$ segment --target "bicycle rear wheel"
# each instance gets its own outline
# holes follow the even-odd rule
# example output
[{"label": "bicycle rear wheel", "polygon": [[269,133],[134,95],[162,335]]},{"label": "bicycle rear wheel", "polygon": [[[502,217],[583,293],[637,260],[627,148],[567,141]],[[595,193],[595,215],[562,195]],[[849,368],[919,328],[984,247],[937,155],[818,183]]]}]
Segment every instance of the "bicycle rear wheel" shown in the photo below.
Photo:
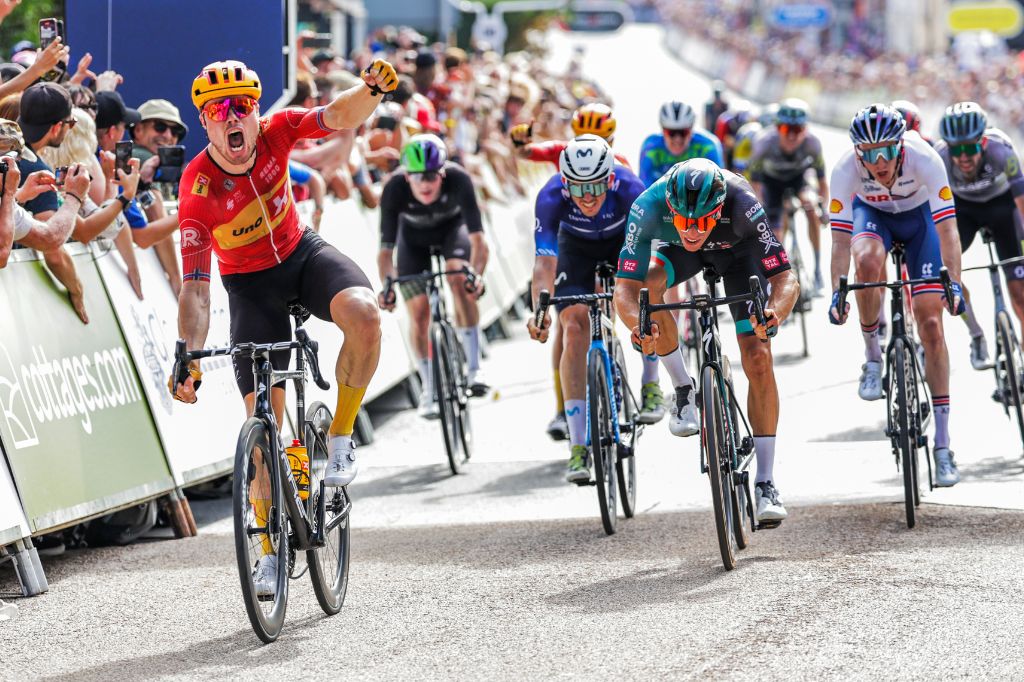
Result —
[{"label": "bicycle rear wheel", "polygon": [[453,351],[451,365],[453,369],[454,384],[458,389],[455,393],[457,400],[456,411],[460,440],[464,457],[464,461],[468,461],[472,454],[472,447],[473,439],[470,412],[470,393],[468,381],[466,352],[462,341],[454,335],[454,329],[447,325],[446,330],[448,334],[449,342],[448,346]]},{"label": "bicycle rear wheel", "polygon": [[443,437],[446,453],[452,473],[458,475],[461,471],[462,465],[465,460],[459,433],[457,407],[457,387],[455,383],[451,363],[452,351],[448,346],[450,335],[446,334],[441,324],[434,324],[431,328],[431,342],[433,358],[432,365],[435,391],[437,398]]},{"label": "bicycle rear wheel", "polygon": [[[749,543],[749,535],[752,524],[752,503],[748,503],[748,487],[740,483],[737,479],[738,472],[734,471],[730,479],[730,488],[731,502],[734,512],[732,519],[733,531],[738,549],[745,549]],[[734,447],[739,427],[739,413],[735,397],[731,392],[727,394],[729,408],[728,412],[731,418],[731,431],[734,435],[731,440]],[[723,371],[728,385],[732,386],[731,364],[727,357],[722,357],[722,363]]]},{"label": "bicycle rear wheel", "polygon": [[1024,445],[1024,406],[1020,403],[1024,389],[1021,385],[1021,372],[1024,367],[1024,357],[1008,314],[1001,310],[997,315],[997,344],[995,368],[997,383],[1003,397],[1004,410],[1008,413],[1012,410],[1016,419],[1022,442]]},{"label": "bicycle rear wheel", "polygon": [[[349,514],[351,510],[351,502],[346,488],[324,488],[324,525],[329,528],[334,525],[326,534],[324,545],[306,553],[313,588],[318,602],[326,614],[334,615],[342,608],[347,590],[350,550],[350,529]],[[329,409],[321,402],[315,402],[307,408],[305,435],[305,441],[309,457],[310,493],[307,503],[306,511],[313,523],[313,531],[319,531],[320,484],[325,475],[328,459],[328,449],[329,427],[332,419]]]},{"label": "bicycle rear wheel", "polygon": [[[284,509],[279,462],[273,462],[269,431],[265,421],[251,416],[243,425],[236,448],[232,502],[236,556],[243,599],[250,622],[257,636],[265,643],[273,642],[280,634],[284,621],[288,598],[289,547],[287,513]],[[272,597],[258,597],[253,573],[263,554],[270,553],[277,556],[276,590]]]},{"label": "bicycle rear wheel", "polygon": [[616,532],[617,515],[616,498],[616,446],[610,420],[616,418],[612,411],[608,385],[605,372],[605,356],[599,349],[592,349],[589,353],[587,362],[588,372],[587,394],[590,443],[602,522],[605,531],[609,536]]},{"label": "bicycle rear wheel", "polygon": [[916,525],[916,510],[915,499],[917,495],[916,466],[917,446],[916,439],[912,438],[911,419],[908,391],[917,391],[912,368],[907,364],[914,361],[910,353],[915,352],[906,347],[903,338],[896,338],[889,356],[889,394],[888,398],[892,425],[894,430],[891,437],[898,454],[904,486],[906,522],[909,529]]},{"label": "bicycle rear wheel", "polygon": [[719,378],[714,368],[707,365],[702,372],[701,394],[702,442],[706,458],[718,541],[724,567],[728,570],[732,570],[736,563],[735,553],[736,545],[733,523],[735,511],[732,507],[732,499],[728,493],[729,487],[728,479],[731,478],[731,455],[724,402],[719,387]]},{"label": "bicycle rear wheel", "polygon": [[630,390],[622,348],[617,342],[615,346],[616,399],[620,432],[617,453],[616,469],[621,506],[625,517],[633,518],[636,508],[636,489],[637,483],[635,457],[638,443],[639,427],[635,420],[635,406]]}]

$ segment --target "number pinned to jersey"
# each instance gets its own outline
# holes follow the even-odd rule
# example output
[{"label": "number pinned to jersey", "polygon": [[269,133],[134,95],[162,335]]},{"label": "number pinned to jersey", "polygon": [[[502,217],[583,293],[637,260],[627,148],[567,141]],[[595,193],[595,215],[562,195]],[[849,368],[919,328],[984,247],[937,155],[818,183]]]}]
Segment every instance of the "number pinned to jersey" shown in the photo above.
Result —
[{"label": "number pinned to jersey", "polygon": [[830,213],[841,213],[843,209],[843,204],[836,198],[831,199],[829,209]]},{"label": "number pinned to jersey", "polygon": [[953,195],[949,186],[945,186],[940,189],[938,194],[939,198],[946,201],[952,200]]},{"label": "number pinned to jersey", "polygon": [[191,195],[202,196],[207,196],[210,182],[210,178],[202,173],[198,173],[191,191]]}]

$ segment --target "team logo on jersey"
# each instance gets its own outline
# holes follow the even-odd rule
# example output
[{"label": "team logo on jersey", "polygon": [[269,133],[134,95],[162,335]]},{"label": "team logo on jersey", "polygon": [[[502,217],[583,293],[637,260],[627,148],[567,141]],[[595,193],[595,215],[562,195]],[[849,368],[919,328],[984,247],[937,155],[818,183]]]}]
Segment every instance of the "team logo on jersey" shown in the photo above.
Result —
[{"label": "team logo on jersey", "polygon": [[952,200],[953,196],[951,190],[949,186],[944,186],[939,190],[938,195],[940,199],[947,201]]},{"label": "team logo on jersey", "polygon": [[636,271],[638,267],[638,261],[629,259],[619,259],[619,270],[623,272],[629,272],[631,273]]},{"label": "team logo on jersey", "polygon": [[226,191],[232,191],[235,187],[235,182],[230,178],[225,178],[223,182],[223,186]]},{"label": "team logo on jersey", "polygon": [[840,213],[843,209],[843,204],[837,199],[833,198],[830,203],[829,209],[830,213]]},{"label": "team logo on jersey", "polygon": [[197,196],[207,196],[210,182],[210,178],[204,174],[198,173],[190,193]]},{"label": "team logo on jersey", "polygon": [[1019,163],[1015,155],[1012,155],[1007,158],[1005,169],[1007,175],[1012,177],[1018,175],[1020,168]]}]

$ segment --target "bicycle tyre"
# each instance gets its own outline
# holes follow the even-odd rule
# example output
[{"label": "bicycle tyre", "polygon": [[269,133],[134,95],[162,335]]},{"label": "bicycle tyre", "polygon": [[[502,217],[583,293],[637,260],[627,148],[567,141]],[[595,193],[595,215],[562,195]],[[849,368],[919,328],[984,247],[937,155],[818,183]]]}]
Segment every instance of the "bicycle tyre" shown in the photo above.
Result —
[{"label": "bicycle tyre", "polygon": [[[894,420],[896,431],[893,437],[899,453],[904,488],[906,521],[908,528],[913,528],[916,524],[915,492],[916,484],[914,478],[916,465],[914,461],[917,451],[916,442],[912,442],[910,412],[907,398],[910,385],[908,374],[908,352],[903,339],[896,339],[890,355],[890,370],[892,377],[889,384],[894,384],[895,395],[889,394],[890,410],[895,409]],[[917,391],[916,383],[912,390]]]},{"label": "bicycle tyre", "polygon": [[628,425],[632,430],[629,435],[629,446],[632,451],[628,457],[623,457],[617,452],[616,471],[618,482],[620,503],[625,517],[630,519],[635,515],[637,482],[635,457],[638,443],[638,425],[635,420],[635,408],[630,391],[626,366],[621,344],[615,343],[615,367],[619,384],[616,389],[617,410],[619,414],[620,444],[624,439],[623,426]]},{"label": "bicycle tyre", "polygon": [[[341,610],[346,596],[349,573],[350,543],[350,520],[346,519],[329,533],[323,546],[307,551],[306,557],[315,596],[323,611],[328,615],[334,615]],[[332,419],[329,409],[321,402],[315,402],[307,409],[305,433],[305,441],[309,455],[310,494],[308,498],[306,511],[317,531],[320,483],[325,475],[329,453],[327,448],[330,424]],[[325,488],[331,499],[325,502],[325,522],[329,524],[336,514],[350,504],[347,488]]]},{"label": "bicycle tyre", "polygon": [[[749,544],[749,534],[752,523],[751,509],[748,505],[747,497],[748,491],[746,487],[737,483],[734,476],[729,478],[731,501],[734,511],[733,518],[733,531],[738,549],[745,549]],[[732,426],[732,445],[735,449],[739,420],[738,408],[734,394],[728,393],[729,412]],[[723,371],[728,385],[732,386],[731,364],[727,357],[722,357],[722,363]]]},{"label": "bicycle tyre", "polygon": [[440,324],[433,324],[431,330],[431,346],[433,357],[432,369],[434,378],[434,386],[438,405],[444,445],[449,464],[453,475],[458,475],[461,471],[462,456],[460,438],[458,432],[457,417],[454,405],[456,387],[452,379],[453,375],[450,366],[450,350],[447,346],[449,338]]},{"label": "bicycle tyre", "polygon": [[731,467],[727,467],[730,471],[724,474],[722,470],[726,457],[731,455],[722,451],[727,447],[722,429],[725,423],[725,414],[723,402],[719,391],[716,369],[707,365],[702,372],[701,394],[702,444],[705,450],[718,542],[723,563],[726,570],[733,570],[736,564],[732,518],[730,511],[731,501],[727,495],[724,478],[731,475]]},{"label": "bicycle tyre", "polygon": [[699,372],[702,360],[702,345],[700,336],[699,319],[697,311],[690,309],[685,311],[684,310],[683,321],[684,330],[682,334],[683,346],[686,350],[686,359],[692,376]]},{"label": "bicycle tyre", "polygon": [[596,348],[589,351],[588,358],[587,406],[588,412],[590,441],[598,496],[603,528],[608,535],[615,534],[617,525],[615,451],[614,435],[610,426],[612,415],[608,384],[605,375],[604,354]]},{"label": "bicycle tyre", "polygon": [[[257,562],[262,554],[262,535],[250,534],[249,529],[257,523],[253,506],[251,485],[255,479],[257,471],[252,454],[257,447],[266,455],[271,455],[269,430],[265,422],[256,416],[246,420],[240,432],[236,448],[232,501],[236,555],[243,601],[252,627],[259,639],[266,643],[274,642],[281,632],[285,617],[288,596],[289,542],[287,527],[287,514],[284,509],[279,466],[271,465],[268,474],[270,485],[270,504],[268,519],[263,522],[271,530],[276,529],[269,538],[278,558],[277,588],[275,598],[261,601],[257,596],[253,576],[255,551]],[[269,610],[263,610],[268,603]]]},{"label": "bicycle tyre", "polygon": [[1021,385],[1021,373],[1024,362],[1021,348],[1008,314],[1004,311],[998,311],[997,316],[998,342],[1005,358],[1000,369],[1000,352],[998,348],[995,365],[998,385],[1003,394],[1005,411],[1009,412],[1011,408],[1015,415],[1022,441],[1024,445],[1024,407],[1021,403],[1021,399],[1024,389]]},{"label": "bicycle tyre", "polygon": [[457,403],[457,419],[459,434],[463,455],[463,463],[468,462],[472,454],[472,446],[473,440],[470,410],[470,394],[468,380],[466,351],[462,342],[455,334],[454,329],[450,326],[446,326],[449,338],[449,347],[453,352],[451,365],[453,369],[454,385],[459,389],[455,392]]}]

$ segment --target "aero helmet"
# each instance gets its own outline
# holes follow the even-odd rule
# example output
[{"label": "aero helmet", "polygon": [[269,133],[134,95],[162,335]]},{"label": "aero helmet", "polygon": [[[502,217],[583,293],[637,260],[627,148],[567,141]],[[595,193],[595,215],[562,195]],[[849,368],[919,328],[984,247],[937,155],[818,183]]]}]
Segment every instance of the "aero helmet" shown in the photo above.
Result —
[{"label": "aero helmet", "polygon": [[231,96],[247,96],[258,100],[262,92],[261,82],[257,74],[240,61],[228,60],[207,64],[193,82],[191,92],[193,104],[201,111],[204,105],[209,101]]},{"label": "aero helmet", "polygon": [[437,171],[443,168],[447,160],[447,149],[445,143],[437,136],[433,134],[418,134],[411,137],[407,143],[403,146],[401,154],[401,166],[408,173],[417,173]]},{"label": "aero helmet", "polygon": [[946,108],[940,124],[940,132],[943,140],[950,144],[975,141],[982,137],[987,126],[987,114],[981,106],[974,102],[959,102]]},{"label": "aero helmet", "polygon": [[575,136],[590,134],[596,135],[610,142],[613,138],[616,128],[616,120],[610,107],[601,103],[589,103],[580,107],[574,112],[571,124]]},{"label": "aero helmet", "polygon": [[854,144],[872,144],[884,142],[901,142],[906,128],[906,124],[901,113],[893,107],[882,103],[874,103],[858,112],[852,119],[850,127],[850,137]]},{"label": "aero helmet", "polygon": [[695,219],[709,215],[723,205],[726,197],[726,184],[723,170],[712,161],[704,158],[696,158],[675,164],[667,174],[666,200],[672,211],[686,218]]},{"label": "aero helmet", "polygon": [[603,139],[595,135],[582,135],[569,142],[559,157],[559,172],[564,180],[577,183],[592,182],[598,182],[604,180],[610,176],[614,168],[614,156],[608,143]]},{"label": "aero helmet", "polygon": [[693,128],[696,119],[694,111],[688,104],[678,101],[672,101],[664,103],[660,109],[659,116],[660,124],[662,128],[670,130],[680,130]]}]

